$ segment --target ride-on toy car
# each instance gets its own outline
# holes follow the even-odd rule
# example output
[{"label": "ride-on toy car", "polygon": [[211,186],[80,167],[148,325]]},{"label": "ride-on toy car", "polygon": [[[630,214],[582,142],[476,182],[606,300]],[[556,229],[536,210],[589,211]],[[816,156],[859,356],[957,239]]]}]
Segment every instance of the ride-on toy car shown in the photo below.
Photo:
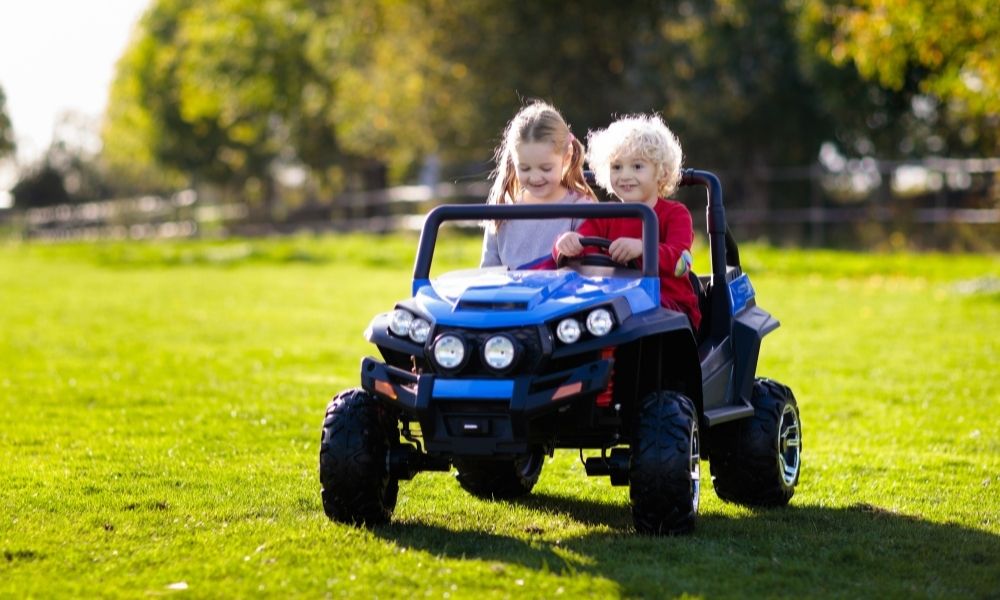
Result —
[{"label": "ride-on toy car", "polygon": [[[427,214],[413,270],[413,296],[373,319],[365,335],[379,349],[383,360],[367,357],[361,362],[361,387],[341,392],[329,403],[323,425],[319,462],[323,509],[331,519],[354,524],[387,522],[395,507],[399,480],[410,480],[417,472],[457,470],[458,484],[478,497],[508,499],[529,493],[539,477],[545,456],[558,448],[579,449],[588,475],[608,475],[613,485],[630,485],[630,505],[636,531],[652,534],[686,533],[694,528],[701,493],[700,458],[708,455],[715,492],[724,500],[749,505],[786,505],[794,493],[800,472],[801,432],[797,402],[788,387],[755,375],[761,340],[779,324],[756,304],[754,288],[741,268],[737,245],[727,230],[720,181],[710,172],[687,169],[681,183],[707,188],[707,226],[712,266],[711,276],[691,279],[700,295],[703,324],[694,332],[686,315],[659,306],[657,217],[646,205],[611,202],[579,205],[441,206]],[[614,263],[606,254],[586,254],[554,270],[504,271],[496,268],[458,271],[430,281],[430,269],[439,227],[445,221],[568,217],[640,217],[643,227],[642,269]],[[586,244],[602,246],[608,241],[584,237]]]}]

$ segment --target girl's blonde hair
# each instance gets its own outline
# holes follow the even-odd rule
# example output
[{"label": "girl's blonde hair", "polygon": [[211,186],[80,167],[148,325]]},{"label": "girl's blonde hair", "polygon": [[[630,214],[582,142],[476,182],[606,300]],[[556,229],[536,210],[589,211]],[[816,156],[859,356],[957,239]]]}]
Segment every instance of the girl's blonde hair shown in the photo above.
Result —
[{"label": "girl's blonde hair", "polygon": [[491,176],[493,181],[488,198],[488,204],[513,204],[522,190],[516,176],[513,153],[519,143],[548,142],[563,155],[570,153],[570,160],[563,173],[561,184],[570,190],[582,195],[597,198],[585,179],[583,169],[585,158],[585,150],[582,143],[574,137],[562,116],[553,106],[541,101],[534,101],[524,107],[511,119],[504,131],[502,139],[494,154],[496,167]]},{"label": "girl's blonde hair", "polygon": [[588,163],[594,174],[597,184],[609,192],[613,192],[610,180],[610,167],[612,162],[627,157],[637,157],[648,161],[656,167],[660,196],[667,197],[676,192],[681,176],[682,150],[678,139],[667,126],[660,116],[655,115],[632,115],[621,118],[602,130],[591,131],[588,135]]}]

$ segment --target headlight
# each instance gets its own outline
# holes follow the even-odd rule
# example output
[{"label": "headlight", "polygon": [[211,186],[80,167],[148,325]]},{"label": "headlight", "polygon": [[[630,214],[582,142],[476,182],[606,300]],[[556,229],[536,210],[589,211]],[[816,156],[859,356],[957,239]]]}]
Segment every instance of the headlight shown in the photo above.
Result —
[{"label": "headlight", "polygon": [[572,318],[568,318],[563,320],[558,324],[556,333],[558,338],[564,343],[569,344],[573,343],[579,339],[581,334],[581,328],[579,322]]},{"label": "headlight", "polygon": [[465,355],[465,345],[461,338],[450,334],[444,334],[435,341],[433,348],[433,352],[434,358],[438,365],[446,369],[453,369],[459,366],[463,362]]},{"label": "headlight", "polygon": [[483,358],[487,365],[494,369],[500,370],[505,369],[511,365],[514,359],[515,351],[514,344],[508,337],[501,335],[497,335],[488,339],[483,347]]},{"label": "headlight", "polygon": [[611,315],[609,311],[603,308],[599,308],[589,313],[586,322],[586,327],[591,334],[598,337],[606,335],[612,328],[614,323]]},{"label": "headlight", "polygon": [[414,317],[410,312],[402,309],[397,309],[393,311],[390,319],[389,328],[396,336],[404,337],[408,335],[409,329]]},{"label": "headlight", "polygon": [[430,330],[430,323],[422,318],[414,318],[410,324],[408,335],[414,342],[422,344],[427,340]]}]

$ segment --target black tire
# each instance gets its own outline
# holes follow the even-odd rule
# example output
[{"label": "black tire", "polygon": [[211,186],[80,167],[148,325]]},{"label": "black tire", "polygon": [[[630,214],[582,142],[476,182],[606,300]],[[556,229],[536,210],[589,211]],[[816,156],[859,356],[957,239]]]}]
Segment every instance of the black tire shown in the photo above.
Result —
[{"label": "black tire", "polygon": [[457,470],[457,479],[462,488],[474,495],[481,498],[503,500],[527,495],[538,481],[544,462],[544,453],[539,448],[528,454],[516,459],[497,460],[472,458],[455,458],[454,463]]},{"label": "black tire", "polygon": [[632,446],[632,455],[629,475],[631,507],[634,525],[638,533],[653,535],[672,535],[689,533],[694,530],[700,499],[700,438],[697,413],[691,400],[679,393],[661,390],[644,397],[639,415],[637,434]]},{"label": "black tire", "polygon": [[319,467],[324,512],[331,520],[358,525],[364,524],[371,525],[388,522],[395,507],[398,493],[398,480],[389,474],[387,462],[390,440],[395,424],[385,414],[374,398],[361,389],[351,389],[338,394],[328,405],[322,431]]},{"label": "black tire", "polygon": [[791,390],[778,382],[766,379],[757,379],[754,384],[751,401],[754,408],[754,417],[713,428],[711,434],[710,463],[714,488],[720,499],[748,506],[783,506],[788,504],[798,483],[801,461],[802,433],[797,403]]}]

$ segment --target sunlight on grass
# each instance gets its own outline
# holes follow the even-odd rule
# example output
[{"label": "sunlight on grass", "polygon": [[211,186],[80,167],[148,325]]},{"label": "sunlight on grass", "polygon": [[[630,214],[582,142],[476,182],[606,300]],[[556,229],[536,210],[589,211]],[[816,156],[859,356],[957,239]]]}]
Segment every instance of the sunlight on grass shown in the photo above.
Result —
[{"label": "sunlight on grass", "polygon": [[[81,244],[0,246],[0,460],[0,596],[139,596],[186,592],[200,596],[473,597],[869,596],[988,597],[1000,588],[1000,384],[995,372],[1000,359],[1000,257],[967,255],[872,255],[748,246],[740,249],[762,306],[779,317],[783,326],[765,340],[758,372],[790,384],[801,406],[805,438],[802,482],[789,509],[756,511],[724,503],[712,493],[706,465],[701,521],[691,537],[654,539],[634,535],[625,488],[586,477],[574,451],[559,451],[548,461],[533,495],[513,502],[484,502],[464,493],[449,473],[426,473],[402,485],[394,524],[365,531],[328,522],[321,512],[316,469],[320,424],[327,399],[343,388],[357,386],[360,358],[377,352],[361,336],[371,317],[409,294],[415,237],[342,236],[212,242]],[[436,269],[468,267],[478,261],[479,239],[450,237]]]}]

